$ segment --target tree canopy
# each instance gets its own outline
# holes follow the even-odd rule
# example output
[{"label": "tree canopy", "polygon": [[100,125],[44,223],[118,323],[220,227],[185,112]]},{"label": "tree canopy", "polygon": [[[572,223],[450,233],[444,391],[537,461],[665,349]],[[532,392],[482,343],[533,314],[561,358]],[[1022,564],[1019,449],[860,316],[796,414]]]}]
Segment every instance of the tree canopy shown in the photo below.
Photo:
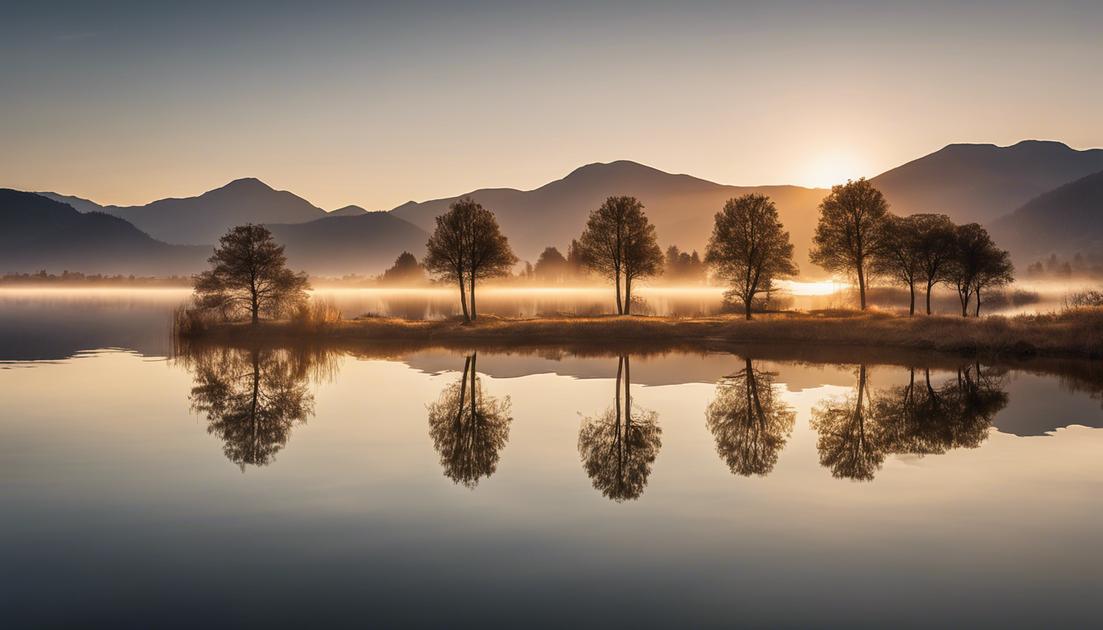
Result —
[{"label": "tree canopy", "polygon": [[[637,198],[626,196],[608,197],[601,206],[590,214],[585,230],[578,240],[579,253],[586,266],[598,273],[615,280],[617,314],[630,314],[632,296],[631,291],[633,280],[655,275],[661,272],[663,257],[662,251],[658,245],[654,227],[646,217],[643,204]],[[621,293],[622,278],[625,292]]]},{"label": "tree canopy", "polygon": [[261,315],[278,316],[289,313],[291,309],[305,302],[309,285],[305,274],[293,272],[288,268],[283,246],[277,244],[269,230],[261,225],[249,224],[233,228],[219,240],[219,244],[209,261],[213,268],[195,276],[194,289],[198,304],[202,308],[218,311],[225,317],[232,318],[247,314],[255,324]]},{"label": "tree canopy", "polygon": [[861,309],[866,309],[867,266],[873,253],[877,250],[888,205],[882,193],[863,178],[833,187],[831,193],[820,203],[820,217],[815,232],[810,258],[813,263],[831,272],[855,274],[859,285]]},{"label": "tree canopy", "polygon": [[768,197],[758,194],[749,194],[728,200],[721,211],[716,214],[713,232],[708,244],[705,260],[716,270],[717,274],[731,285],[730,294],[744,304],[745,319],[751,319],[752,303],[758,295],[773,292],[775,279],[797,274],[798,269],[792,259],[793,246],[779,219],[776,207]]}]

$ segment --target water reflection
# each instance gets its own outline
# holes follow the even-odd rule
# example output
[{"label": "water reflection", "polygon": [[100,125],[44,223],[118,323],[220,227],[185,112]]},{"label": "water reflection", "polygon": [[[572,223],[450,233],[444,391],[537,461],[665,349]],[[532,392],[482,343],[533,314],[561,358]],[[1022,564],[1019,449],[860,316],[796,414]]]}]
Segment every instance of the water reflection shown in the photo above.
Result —
[{"label": "water reflection", "polygon": [[428,406],[430,435],[439,454],[445,476],[457,483],[473,489],[482,478],[488,478],[495,472],[501,451],[508,441],[511,418],[511,404],[509,396],[499,399],[485,395],[476,371],[477,354],[466,356],[462,376],[443,390],[438,401]]},{"label": "water reflection", "polygon": [[864,481],[872,480],[888,455],[920,455],[941,454],[956,448],[976,448],[987,439],[994,417],[1007,403],[1008,398],[1002,387],[1003,372],[992,369],[985,370],[978,364],[958,367],[954,378],[937,387],[932,382],[929,368],[924,370],[923,383],[916,383],[916,369],[909,369],[908,384],[872,393],[868,389],[866,365],[859,366],[854,391],[846,396],[823,401],[813,409],[812,426],[819,434],[817,444],[821,465],[829,468],[835,477]]},{"label": "water reflection", "polygon": [[244,471],[246,466],[264,466],[274,461],[276,455],[287,443],[294,427],[304,422],[314,414],[314,397],[310,387],[310,377],[320,378],[334,373],[332,353],[295,351],[280,349],[246,349],[211,346],[188,347],[180,356],[185,365],[194,375],[194,384],[189,395],[192,411],[206,415],[209,433],[222,439],[224,455]]},{"label": "water reflection", "polygon": [[755,369],[751,360],[747,357],[744,369],[719,381],[716,396],[706,410],[706,425],[715,438],[717,450],[733,474],[745,476],[757,475],[764,476],[773,470],[779,455],[794,427],[796,412],[775,396],[774,373]]},{"label": "water reflection", "polygon": [[661,430],[657,422],[658,416],[654,411],[633,408],[631,395],[630,360],[628,356],[619,356],[618,361],[614,405],[597,416],[585,418],[579,434],[578,447],[582,463],[595,488],[605,496],[618,502],[637,499],[642,494],[661,445]]}]

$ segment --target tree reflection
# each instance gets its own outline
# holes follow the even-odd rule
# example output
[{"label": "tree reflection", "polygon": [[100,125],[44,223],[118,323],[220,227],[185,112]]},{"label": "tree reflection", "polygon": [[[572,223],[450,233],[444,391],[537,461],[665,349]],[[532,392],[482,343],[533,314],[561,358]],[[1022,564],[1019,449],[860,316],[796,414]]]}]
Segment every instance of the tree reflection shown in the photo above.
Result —
[{"label": "tree reflection", "polygon": [[501,449],[507,444],[511,419],[509,397],[500,400],[484,395],[481,382],[476,373],[476,353],[465,358],[463,374],[459,380],[445,388],[438,401],[429,406],[430,435],[439,454],[444,474],[458,484],[474,488],[482,478],[491,476],[495,472]]},{"label": "tree reflection", "polygon": [[812,426],[819,432],[818,448],[822,465],[830,468],[835,477],[871,481],[887,455],[921,455],[942,454],[956,448],[976,448],[986,440],[994,417],[1007,403],[1007,395],[1002,388],[1001,373],[975,365],[959,367],[956,377],[939,386],[933,385],[929,369],[925,370],[921,383],[914,369],[909,370],[908,384],[883,390],[872,395],[867,391],[865,366],[859,367],[856,391],[844,399],[827,401],[813,410]]},{"label": "tree reflection", "polygon": [[715,438],[717,450],[734,475],[766,475],[772,471],[795,423],[795,411],[783,402],[775,398],[774,385],[775,374],[754,369],[751,360],[747,358],[744,369],[733,375],[726,377],[718,383],[716,397],[706,410],[706,424]]},{"label": "tree reflection", "polygon": [[630,390],[630,362],[628,356],[620,356],[618,362],[614,406],[595,417],[585,418],[579,435],[578,448],[583,465],[593,484],[605,496],[618,502],[637,499],[643,492],[661,444],[661,429],[657,423],[657,414],[652,411],[633,408]]},{"label": "tree reflection", "polygon": [[275,456],[286,444],[294,427],[313,414],[313,396],[308,386],[309,377],[333,373],[332,354],[278,349],[246,349],[210,346],[188,348],[182,357],[194,376],[194,384],[189,397],[194,412],[206,414],[208,422],[208,432],[223,440],[225,456],[244,470],[246,465],[263,466],[274,461]]},{"label": "tree reflection", "polygon": [[819,434],[817,445],[821,465],[830,468],[834,477],[871,481],[884,460],[884,454],[875,423],[871,422],[872,418],[870,399],[867,389],[867,373],[865,365],[860,365],[857,372],[857,383],[854,392],[842,399],[832,399],[819,404],[812,412],[812,426]]}]

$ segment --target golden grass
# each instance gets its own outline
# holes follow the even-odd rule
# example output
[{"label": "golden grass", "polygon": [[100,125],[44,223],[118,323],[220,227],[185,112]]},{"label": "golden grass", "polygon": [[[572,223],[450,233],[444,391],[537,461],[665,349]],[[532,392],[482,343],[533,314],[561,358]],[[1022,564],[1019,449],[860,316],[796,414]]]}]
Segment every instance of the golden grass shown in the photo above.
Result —
[{"label": "golden grass", "polygon": [[510,319],[484,316],[471,325],[455,319],[442,321],[414,321],[391,318],[368,318],[333,321],[330,315],[321,327],[293,321],[271,321],[252,326],[246,323],[215,323],[184,331],[180,334],[226,342],[292,342],[333,343],[366,342],[411,345],[466,347],[556,346],[577,349],[659,350],[746,344],[779,344],[810,348],[825,346],[921,350],[973,355],[1024,357],[1037,355],[1103,358],[1103,308],[1069,310],[1062,313],[1008,317],[990,316],[978,319],[947,316],[917,316],[913,318],[882,313],[835,311],[774,314],[747,321],[733,315],[692,318],[592,316],[561,316],[531,319]]}]

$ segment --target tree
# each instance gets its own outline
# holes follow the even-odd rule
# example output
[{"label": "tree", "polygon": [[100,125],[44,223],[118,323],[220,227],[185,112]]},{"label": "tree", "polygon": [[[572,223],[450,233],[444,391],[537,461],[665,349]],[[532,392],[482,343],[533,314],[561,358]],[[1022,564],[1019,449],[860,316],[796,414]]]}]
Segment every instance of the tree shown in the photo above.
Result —
[{"label": "tree", "polygon": [[425,269],[417,260],[415,256],[409,252],[403,251],[397,258],[392,266],[384,272],[380,282],[387,284],[422,284],[425,280]]},{"label": "tree", "polygon": [[754,369],[751,360],[747,357],[744,370],[720,380],[717,386],[717,396],[706,410],[706,425],[715,437],[717,450],[733,473],[745,476],[765,475],[772,471],[785,444],[794,427],[795,411],[775,396],[773,374]]},{"label": "tree", "polygon": [[194,280],[194,291],[200,307],[218,311],[228,318],[247,313],[254,324],[258,322],[260,314],[280,316],[306,301],[309,284],[304,273],[293,273],[287,266],[283,246],[277,244],[269,230],[260,225],[249,224],[233,228],[221,238],[215,252],[207,261],[214,267],[196,276]]},{"label": "tree", "polygon": [[[474,201],[468,196],[453,203],[448,211],[436,218],[436,227],[427,244],[426,268],[436,276],[458,282],[464,319],[469,322],[478,318],[475,300],[476,280],[506,275],[517,261],[509,245],[508,240],[501,232],[493,213]],[[470,311],[468,307],[468,294],[470,298]]]},{"label": "tree", "polygon": [[484,395],[476,371],[476,353],[465,358],[464,370],[459,381],[445,388],[437,402],[429,406],[430,435],[439,454],[444,474],[458,484],[474,488],[482,478],[491,476],[495,472],[500,453],[508,441],[511,418],[509,397],[500,400]]},{"label": "tree", "polygon": [[1014,269],[1008,252],[998,248],[993,244],[984,250],[973,284],[974,291],[976,298],[976,305],[975,316],[979,317],[982,300],[982,289],[1003,286],[1011,283],[1014,279],[1013,273]]},{"label": "tree", "polygon": [[671,245],[666,249],[663,276],[669,282],[679,282],[702,283],[705,278],[705,266],[695,249],[690,253],[682,251],[675,245]]},{"label": "tree", "polygon": [[811,261],[829,271],[855,274],[859,285],[861,310],[866,310],[866,275],[867,265],[872,254],[877,249],[888,207],[882,193],[863,178],[833,187],[831,193],[820,203],[820,217],[815,231],[813,248],[810,254]]},{"label": "tree", "polygon": [[652,411],[634,409],[630,392],[630,365],[628,356],[620,356],[618,360],[615,405],[596,417],[585,419],[579,435],[578,448],[582,462],[595,488],[601,491],[603,495],[617,502],[636,499],[642,494],[661,445],[661,429],[657,423],[657,414]]},{"label": "tree", "polygon": [[776,207],[766,195],[749,194],[728,200],[721,211],[716,214],[713,232],[708,244],[705,260],[716,269],[718,275],[731,285],[730,293],[744,304],[745,319],[751,320],[752,303],[757,295],[772,292],[775,278],[795,275],[798,271],[792,259],[793,246],[779,219]]},{"label": "tree", "polygon": [[568,260],[561,254],[557,248],[549,246],[542,252],[538,258],[534,268],[534,273],[536,278],[544,282],[557,283],[562,283],[568,274]]},{"label": "tree", "polygon": [[882,234],[871,261],[871,270],[877,274],[903,284],[909,288],[909,316],[914,316],[915,308],[915,286],[922,273],[919,242],[920,237],[918,222],[913,216],[903,217],[887,215],[882,228]]},{"label": "tree", "polygon": [[[591,213],[584,231],[578,242],[578,248],[582,259],[590,269],[613,279],[615,283],[617,314],[630,314],[632,280],[660,274],[663,257],[655,236],[654,226],[649,222],[643,211],[643,204],[632,196],[608,197],[601,207]],[[624,292],[622,297],[621,288],[622,277],[624,282]]]},{"label": "tree", "polygon": [[931,316],[931,295],[933,287],[944,280],[949,263],[953,256],[955,225],[945,214],[916,214],[909,217],[916,232],[915,249],[915,257],[919,267],[919,279],[925,283],[926,314]]},{"label": "tree", "polygon": [[984,288],[1009,284],[1013,279],[1013,269],[1008,252],[997,248],[986,230],[978,224],[972,223],[956,227],[952,252],[953,256],[947,268],[946,279],[958,292],[963,317],[967,317],[969,301],[974,293],[977,295],[976,316],[980,315],[981,293]]}]

